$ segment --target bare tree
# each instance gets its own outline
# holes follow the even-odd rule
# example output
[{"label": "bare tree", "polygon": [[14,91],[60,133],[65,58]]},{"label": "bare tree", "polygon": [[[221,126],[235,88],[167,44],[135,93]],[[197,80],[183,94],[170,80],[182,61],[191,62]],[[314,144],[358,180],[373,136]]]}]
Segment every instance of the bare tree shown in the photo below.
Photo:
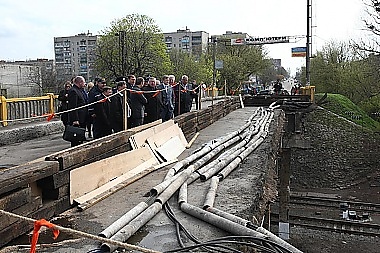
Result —
[{"label": "bare tree", "polygon": [[369,54],[373,54],[377,55],[380,54],[380,39],[379,41],[380,33],[380,0],[362,0],[365,7],[365,11],[366,15],[363,19],[364,26],[363,30],[367,32],[370,36],[366,37],[366,39],[360,38],[358,41],[352,40],[352,44],[358,52],[362,54],[364,59]]}]

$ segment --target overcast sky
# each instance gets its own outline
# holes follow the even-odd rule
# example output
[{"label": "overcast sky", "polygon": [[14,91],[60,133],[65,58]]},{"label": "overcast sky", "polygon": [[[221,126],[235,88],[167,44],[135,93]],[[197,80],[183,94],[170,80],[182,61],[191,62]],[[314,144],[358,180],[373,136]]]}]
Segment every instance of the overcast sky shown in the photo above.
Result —
[{"label": "overcast sky", "polygon": [[[0,60],[21,60],[41,58],[54,59],[53,37],[70,36],[89,31],[95,35],[105,28],[110,26],[112,21],[133,13],[146,15],[154,19],[163,32],[174,32],[178,29],[183,29],[187,26],[192,31],[205,31],[212,35],[222,34],[228,31],[247,33],[251,36],[258,37],[306,35],[306,0],[164,0],[79,0],[0,0]],[[362,0],[312,0],[313,14],[313,43],[314,51],[321,48],[323,44],[332,40],[347,41],[351,38],[358,37],[363,25],[362,21],[364,6]],[[265,46],[271,58],[281,58],[284,69],[290,68],[292,73],[298,68],[305,64],[304,58],[291,58],[291,47],[305,46],[306,38],[295,43],[279,44]]]}]

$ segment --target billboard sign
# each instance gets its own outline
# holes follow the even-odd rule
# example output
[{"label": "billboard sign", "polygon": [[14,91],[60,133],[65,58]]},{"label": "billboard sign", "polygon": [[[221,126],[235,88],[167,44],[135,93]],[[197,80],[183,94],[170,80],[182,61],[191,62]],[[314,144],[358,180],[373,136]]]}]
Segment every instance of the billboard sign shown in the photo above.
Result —
[{"label": "billboard sign", "polygon": [[288,36],[281,36],[277,37],[255,37],[257,38],[251,37],[243,39],[241,38],[235,39],[231,39],[231,45],[260,45],[267,44],[284,43],[288,43],[290,39],[290,37]]},{"label": "billboard sign", "polygon": [[292,57],[306,57],[307,52],[307,48],[305,47],[294,47],[296,48],[292,48],[291,51],[292,53]]}]

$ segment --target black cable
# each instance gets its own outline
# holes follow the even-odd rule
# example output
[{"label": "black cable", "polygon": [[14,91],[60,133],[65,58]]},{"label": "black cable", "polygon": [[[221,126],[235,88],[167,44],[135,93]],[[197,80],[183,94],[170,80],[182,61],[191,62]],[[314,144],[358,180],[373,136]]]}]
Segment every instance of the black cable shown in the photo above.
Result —
[{"label": "black cable", "polygon": [[93,249],[87,252],[88,253],[105,253],[105,251],[104,251],[100,248],[96,248],[98,249]]},{"label": "black cable", "polygon": [[221,240],[238,239],[245,239],[253,241],[257,241],[262,243],[266,243],[271,245],[277,248],[277,250],[280,249],[282,253],[283,252],[287,252],[289,253],[293,252],[285,248],[276,242],[273,241],[268,239],[263,238],[259,238],[252,236],[246,236],[242,235],[244,236],[227,236],[219,238],[212,240],[213,241]]},{"label": "black cable", "polygon": [[212,242],[206,242],[198,244],[197,244],[183,248],[176,249],[165,251],[164,252],[164,253],[179,252],[186,252],[200,247],[211,246],[222,246],[219,244],[224,243],[230,243],[247,246],[253,247],[258,249],[263,250],[260,252],[267,253],[277,253],[277,252],[267,248],[263,246],[252,243],[235,241],[214,241],[216,242],[210,241]]},{"label": "black cable", "polygon": [[[179,231],[182,230],[187,237],[192,241],[197,244],[201,244],[201,241],[200,241],[187,230],[178,220],[175,216],[175,215],[170,206],[168,203],[164,203],[164,209],[170,220],[178,226],[177,236],[177,240],[181,241],[180,245],[182,244],[184,247],[182,240],[180,239],[180,235]],[[242,252],[226,246],[220,245],[219,245],[213,247],[216,247],[228,250],[229,251],[224,251],[219,249],[215,249],[208,247],[202,247],[206,250],[210,252],[214,252],[213,251],[225,253],[232,252],[240,253]]]}]

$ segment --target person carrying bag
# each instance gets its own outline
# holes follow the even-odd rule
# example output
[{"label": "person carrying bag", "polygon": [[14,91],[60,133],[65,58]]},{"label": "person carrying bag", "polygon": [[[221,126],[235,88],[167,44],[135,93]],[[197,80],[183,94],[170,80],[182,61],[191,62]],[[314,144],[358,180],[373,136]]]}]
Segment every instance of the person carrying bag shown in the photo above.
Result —
[{"label": "person carrying bag", "polygon": [[68,92],[68,110],[70,110],[68,113],[68,126],[65,128],[64,139],[71,142],[71,147],[79,145],[86,139],[84,134],[88,117],[88,109],[85,105],[88,103],[88,99],[87,94],[84,89],[86,85],[85,79],[81,76],[74,77],[74,79],[72,88]]}]

